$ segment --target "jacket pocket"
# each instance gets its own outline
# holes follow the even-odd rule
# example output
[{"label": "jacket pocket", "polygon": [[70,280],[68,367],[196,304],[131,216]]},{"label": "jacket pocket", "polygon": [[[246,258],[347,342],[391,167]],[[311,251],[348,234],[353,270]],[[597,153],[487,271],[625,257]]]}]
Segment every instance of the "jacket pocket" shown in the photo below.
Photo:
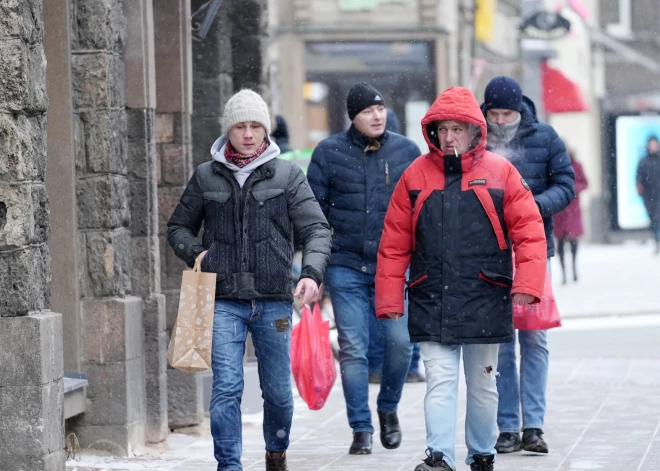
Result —
[{"label": "jacket pocket", "polygon": [[424,280],[428,279],[428,274],[424,274],[424,275],[418,278],[413,281],[408,281],[406,282],[408,290],[413,288],[424,281]]},{"label": "jacket pocket", "polygon": [[231,196],[232,192],[204,192],[203,197],[205,201],[213,201],[219,203],[226,203]]},{"label": "jacket pocket", "polygon": [[252,195],[259,204],[261,206],[267,201],[271,199],[279,196],[284,194],[284,189],[267,189],[265,190],[258,190],[252,191]]},{"label": "jacket pocket", "polygon": [[510,288],[512,287],[513,281],[510,277],[490,271],[491,270],[481,269],[480,271],[479,278],[489,283],[500,286]]}]

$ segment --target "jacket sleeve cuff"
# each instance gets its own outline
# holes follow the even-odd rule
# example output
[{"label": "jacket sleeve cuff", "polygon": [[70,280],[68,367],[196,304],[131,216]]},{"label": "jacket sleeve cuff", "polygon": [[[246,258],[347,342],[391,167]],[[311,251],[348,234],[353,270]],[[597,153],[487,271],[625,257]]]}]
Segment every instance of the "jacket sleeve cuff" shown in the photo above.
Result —
[{"label": "jacket sleeve cuff", "polygon": [[197,255],[204,251],[205,249],[202,245],[198,244],[193,244],[195,245],[192,245],[189,251],[190,255],[186,263],[189,268],[193,267],[197,257]]},{"label": "jacket sleeve cuff", "polygon": [[543,293],[537,290],[529,288],[523,287],[516,287],[511,290],[511,295],[518,294],[524,294],[529,295],[534,297],[536,299],[531,304],[536,304],[540,302]]},{"label": "jacket sleeve cuff", "polygon": [[316,283],[319,288],[322,282],[323,281],[321,276],[312,268],[308,266],[304,267],[301,273],[300,279],[304,278],[308,278],[311,279],[316,282]]}]

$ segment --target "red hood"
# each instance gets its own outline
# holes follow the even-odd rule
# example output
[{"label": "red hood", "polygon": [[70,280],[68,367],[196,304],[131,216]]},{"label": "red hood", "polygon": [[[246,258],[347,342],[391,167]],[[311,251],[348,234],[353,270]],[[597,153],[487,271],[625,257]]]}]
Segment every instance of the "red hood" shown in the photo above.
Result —
[{"label": "red hood", "polygon": [[446,90],[438,97],[422,120],[422,131],[431,153],[436,153],[441,156],[444,155],[440,149],[438,149],[429,137],[427,128],[429,124],[437,121],[448,120],[453,120],[479,126],[481,130],[481,136],[477,145],[463,156],[464,160],[470,157],[481,156],[486,148],[487,132],[487,125],[484,116],[476,99],[473,94],[469,89],[461,87],[453,87]]}]

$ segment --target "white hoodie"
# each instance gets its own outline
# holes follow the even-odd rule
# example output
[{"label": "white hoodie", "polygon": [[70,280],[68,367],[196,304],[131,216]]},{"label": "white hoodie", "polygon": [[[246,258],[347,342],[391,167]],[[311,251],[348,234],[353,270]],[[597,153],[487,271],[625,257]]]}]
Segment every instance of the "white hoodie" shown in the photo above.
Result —
[{"label": "white hoodie", "polygon": [[214,160],[220,162],[232,171],[241,188],[242,188],[245,182],[255,169],[269,161],[277,157],[280,153],[279,147],[271,140],[269,145],[262,155],[242,168],[235,165],[227,161],[225,155],[225,150],[228,139],[226,136],[222,136],[216,140],[211,149],[211,153]]}]

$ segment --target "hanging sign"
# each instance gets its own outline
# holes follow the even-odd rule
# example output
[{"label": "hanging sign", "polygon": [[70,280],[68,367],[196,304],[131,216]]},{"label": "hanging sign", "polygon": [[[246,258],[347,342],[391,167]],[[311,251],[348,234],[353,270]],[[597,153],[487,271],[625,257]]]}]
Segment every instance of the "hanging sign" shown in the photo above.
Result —
[{"label": "hanging sign", "polygon": [[540,11],[527,18],[521,26],[521,31],[527,38],[545,40],[555,40],[560,39],[566,36],[570,30],[571,26],[570,21],[558,13]]}]

